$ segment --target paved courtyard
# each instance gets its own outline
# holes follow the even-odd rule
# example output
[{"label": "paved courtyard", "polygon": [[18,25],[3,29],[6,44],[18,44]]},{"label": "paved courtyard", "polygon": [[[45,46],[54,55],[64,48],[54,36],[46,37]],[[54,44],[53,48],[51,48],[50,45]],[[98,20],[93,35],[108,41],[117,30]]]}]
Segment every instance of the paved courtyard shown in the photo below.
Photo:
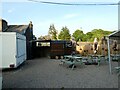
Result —
[{"label": "paved courtyard", "polygon": [[[73,70],[70,69],[72,68],[68,68],[67,69],[68,65],[59,65],[60,61],[60,60],[51,59],[45,58],[38,58],[40,59],[29,60],[16,69],[8,70],[4,70],[3,73],[3,88],[118,88],[118,77],[114,69],[111,75],[109,74],[109,70],[108,63],[104,62],[99,66],[95,65],[86,65],[78,66]],[[118,63],[116,62],[112,62],[112,67],[117,66]]]}]

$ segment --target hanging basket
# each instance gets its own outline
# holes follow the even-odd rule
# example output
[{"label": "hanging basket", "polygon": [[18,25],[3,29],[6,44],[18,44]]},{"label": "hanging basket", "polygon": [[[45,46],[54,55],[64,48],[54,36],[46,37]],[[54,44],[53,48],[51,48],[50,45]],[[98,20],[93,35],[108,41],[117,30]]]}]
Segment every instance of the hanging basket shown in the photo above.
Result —
[{"label": "hanging basket", "polygon": [[105,49],[105,51],[108,51],[108,49]]},{"label": "hanging basket", "polygon": [[104,50],[104,48],[101,49]]},{"label": "hanging basket", "polygon": [[93,48],[90,49],[93,50]]}]

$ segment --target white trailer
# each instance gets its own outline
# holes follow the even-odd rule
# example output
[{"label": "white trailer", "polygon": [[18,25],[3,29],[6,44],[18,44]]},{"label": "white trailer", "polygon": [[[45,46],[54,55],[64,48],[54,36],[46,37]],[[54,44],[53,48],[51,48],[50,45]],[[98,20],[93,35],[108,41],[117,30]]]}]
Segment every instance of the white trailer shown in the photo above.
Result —
[{"label": "white trailer", "polygon": [[2,90],[2,76],[0,76],[0,90]]},{"label": "white trailer", "polygon": [[0,68],[4,69],[5,68],[16,68],[26,60],[26,38],[25,36],[15,32],[0,32],[0,39],[1,37],[0,42],[0,47],[2,47],[2,50],[0,50],[0,53],[2,53],[0,57],[2,58],[2,64]]}]

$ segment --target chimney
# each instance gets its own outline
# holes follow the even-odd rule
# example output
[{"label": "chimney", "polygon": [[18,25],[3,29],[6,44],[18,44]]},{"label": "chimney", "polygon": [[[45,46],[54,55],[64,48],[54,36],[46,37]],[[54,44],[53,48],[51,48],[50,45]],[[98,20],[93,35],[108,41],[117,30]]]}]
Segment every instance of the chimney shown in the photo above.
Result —
[{"label": "chimney", "polygon": [[8,25],[6,21],[2,19],[0,19],[0,32],[5,32],[5,31],[8,27]]},{"label": "chimney", "polygon": [[33,29],[33,25],[31,20],[29,24],[30,29]]},{"label": "chimney", "polygon": [[32,21],[30,21],[29,26],[31,37],[32,40],[33,38],[33,26]]}]

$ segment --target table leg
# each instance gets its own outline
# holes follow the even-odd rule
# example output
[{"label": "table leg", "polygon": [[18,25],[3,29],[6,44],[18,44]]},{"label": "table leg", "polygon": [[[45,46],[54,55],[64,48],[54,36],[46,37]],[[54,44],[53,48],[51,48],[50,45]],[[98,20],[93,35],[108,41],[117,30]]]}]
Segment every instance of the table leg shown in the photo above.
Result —
[{"label": "table leg", "polygon": [[72,67],[72,71],[74,69],[75,65],[73,63]]}]

